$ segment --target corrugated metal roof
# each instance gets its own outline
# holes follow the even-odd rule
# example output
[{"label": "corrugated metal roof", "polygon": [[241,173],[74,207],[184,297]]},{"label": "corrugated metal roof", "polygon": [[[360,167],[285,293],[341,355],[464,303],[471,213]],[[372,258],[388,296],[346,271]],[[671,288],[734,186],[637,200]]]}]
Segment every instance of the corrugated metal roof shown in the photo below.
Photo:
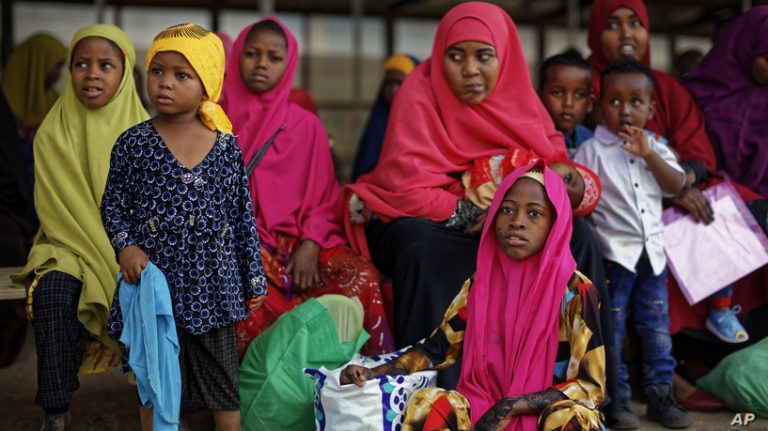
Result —
[{"label": "corrugated metal roof", "polygon": [[[719,24],[725,22],[738,15],[744,5],[744,0],[646,0],[651,18],[653,32],[699,35],[712,35]],[[567,22],[567,0],[491,0],[503,8],[520,24],[539,24],[551,26],[565,26]],[[462,2],[455,0],[363,0],[364,12],[367,16],[426,18],[440,18],[448,9]],[[260,0],[105,0],[106,5],[177,7],[215,9],[242,9],[259,10]],[[276,12],[347,15],[351,13],[352,0],[272,0]],[[579,1],[579,24],[587,28],[591,1]],[[50,3],[94,3],[94,1],[78,0],[44,0]],[[750,4],[768,4],[768,0],[752,0]]]}]

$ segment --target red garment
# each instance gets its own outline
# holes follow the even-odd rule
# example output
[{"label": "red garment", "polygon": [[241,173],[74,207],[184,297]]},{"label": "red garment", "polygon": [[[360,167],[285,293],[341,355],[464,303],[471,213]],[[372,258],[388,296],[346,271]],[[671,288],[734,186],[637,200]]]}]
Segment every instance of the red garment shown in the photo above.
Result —
[{"label": "red garment", "polygon": [[304,108],[313,114],[318,115],[318,109],[316,104],[310,93],[306,90],[301,88],[292,89],[289,97],[289,101],[298,105]]},{"label": "red garment", "polygon": [[[456,389],[470,401],[472,424],[476,423],[489,408],[501,399],[543,391],[551,387],[557,354],[560,310],[564,294],[576,265],[570,250],[572,227],[572,212],[565,185],[561,178],[546,167],[543,176],[546,193],[556,212],[556,217],[542,251],[524,260],[513,260],[505,254],[496,237],[494,223],[485,223],[478,252],[476,277],[467,301],[467,323],[464,339],[461,376]],[[534,165],[529,165],[516,169],[500,185],[488,213],[488,221],[493,220],[507,191]],[[515,416],[506,430],[536,430],[537,416]]]},{"label": "red garment", "polygon": [[279,236],[277,249],[273,254],[262,245],[261,250],[263,266],[268,282],[268,295],[266,301],[258,310],[249,312],[248,319],[237,324],[238,353],[241,357],[252,340],[264,331],[281,315],[299,305],[310,298],[328,294],[337,294],[349,297],[358,297],[364,308],[364,329],[371,335],[371,339],[362,347],[362,354],[373,355],[394,351],[394,344],[380,293],[379,274],[371,262],[353,252],[346,245],[320,251],[319,272],[321,281],[317,288],[307,293],[286,296],[286,292],[290,292],[291,276],[285,270],[285,266],[289,262],[298,240],[294,237]]},{"label": "red garment", "polygon": [[249,180],[260,240],[273,249],[277,247],[277,238],[280,234],[316,241],[324,250],[345,244],[340,227],[335,222],[334,208],[339,196],[339,187],[334,172],[327,133],[316,115],[288,101],[298,58],[298,46],[294,37],[284,25],[274,18],[268,18],[282,27],[287,40],[287,54],[285,71],[278,85],[270,91],[260,94],[253,93],[245,85],[240,77],[239,60],[251,25],[242,31],[235,42],[228,61],[221,104],[232,121],[233,128],[247,165],[266,141],[282,128]]},{"label": "red garment", "polygon": [[423,431],[439,431],[447,429],[450,429],[450,425],[455,425],[455,413],[447,397],[441,395],[432,406],[422,428]]},{"label": "red garment", "polygon": [[[366,207],[386,222],[399,217],[421,217],[435,221],[444,221],[452,215],[464,193],[460,178],[476,158],[501,154],[517,148],[530,151],[547,160],[565,152],[564,142],[532,86],[516,27],[507,13],[495,5],[471,2],[460,4],[445,15],[438,26],[431,57],[419,65],[405,80],[394,101],[379,163],[373,171],[347,187],[365,202]],[[498,79],[492,93],[478,105],[464,105],[452,92],[444,74],[442,64],[445,50],[452,45],[469,39],[495,46],[500,66]]]},{"label": "red garment", "polygon": [[[710,304],[706,299],[693,306],[690,306],[677,285],[674,278],[670,276],[668,280],[668,295],[670,319],[670,333],[675,333],[683,329],[704,330],[706,319],[710,309]],[[768,302],[768,281],[765,268],[755,271],[735,283],[731,303],[741,305],[742,315]]]},{"label": "red garment", "polygon": [[[653,70],[653,100],[657,106],[653,118],[646,123],[645,128],[666,137],[682,161],[695,160],[700,162],[712,173],[716,168],[716,160],[712,145],[706,131],[703,115],[688,92],[671,75]],[[600,93],[600,74],[608,66],[608,61],[603,54],[601,40],[601,36],[608,23],[610,16],[619,8],[623,7],[633,10],[646,30],[650,33],[650,25],[646,8],[642,0],[594,0],[592,7],[588,43],[592,54],[588,59],[593,71],[592,90],[598,101]],[[650,68],[650,41],[641,62]]]}]

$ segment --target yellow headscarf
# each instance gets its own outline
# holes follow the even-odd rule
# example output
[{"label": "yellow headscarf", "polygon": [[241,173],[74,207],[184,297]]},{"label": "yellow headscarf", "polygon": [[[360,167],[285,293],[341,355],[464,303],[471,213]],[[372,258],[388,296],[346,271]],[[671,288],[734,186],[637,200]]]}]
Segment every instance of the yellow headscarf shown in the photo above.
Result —
[{"label": "yellow headscarf", "polygon": [[46,114],[58,97],[56,90],[51,86],[46,87],[46,79],[57,64],[63,63],[66,59],[66,47],[58,40],[48,34],[36,34],[26,40],[15,48],[3,70],[0,85],[13,114],[18,119],[26,126],[39,126]]},{"label": "yellow headscarf", "polygon": [[384,71],[391,70],[398,70],[407,75],[411,73],[415,67],[415,63],[413,59],[406,55],[399,54],[397,55],[393,55],[387,58],[385,62],[383,67]]},{"label": "yellow headscarf", "polygon": [[223,109],[216,103],[220,98],[223,84],[225,65],[225,53],[221,39],[215,34],[196,24],[181,24],[162,31],[156,36],[149,49],[146,59],[146,68],[148,73],[151,61],[159,52],[172,51],[177,52],[185,57],[200,78],[205,89],[208,99],[202,101],[198,109],[198,113],[203,123],[211,130],[219,130],[226,133],[232,133],[232,125]]},{"label": "yellow headscarf", "polygon": [[104,107],[89,110],[77,99],[71,79],[67,80],[66,89],[42,122],[34,141],[35,177],[35,205],[41,224],[26,265],[20,273],[11,276],[16,286],[23,286],[30,276],[39,277],[52,270],[67,273],[83,282],[78,308],[78,319],[90,333],[107,345],[116,347],[107,335],[106,328],[119,268],[116,262],[114,251],[102,225],[100,207],[110,163],[111,150],[118,136],[126,129],[148,118],[137,93],[132,73],[135,57],[133,45],[123,31],[112,25],[98,24],[81,28],[72,39],[69,58],[79,42],[86,37],[100,37],[114,42],[120,49],[124,58],[124,72],[116,94]]}]

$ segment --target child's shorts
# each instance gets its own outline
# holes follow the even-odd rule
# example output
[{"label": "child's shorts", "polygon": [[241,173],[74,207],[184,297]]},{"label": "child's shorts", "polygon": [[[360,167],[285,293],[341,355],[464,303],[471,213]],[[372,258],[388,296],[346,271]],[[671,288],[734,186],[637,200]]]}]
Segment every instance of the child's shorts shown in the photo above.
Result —
[{"label": "child's shorts", "polygon": [[182,404],[181,409],[183,413],[202,408],[214,410],[240,410],[240,402],[238,380],[238,366],[236,336],[234,324],[220,329],[215,329],[200,335],[189,334],[180,328],[176,328],[179,336],[180,352],[179,356],[182,382]]}]

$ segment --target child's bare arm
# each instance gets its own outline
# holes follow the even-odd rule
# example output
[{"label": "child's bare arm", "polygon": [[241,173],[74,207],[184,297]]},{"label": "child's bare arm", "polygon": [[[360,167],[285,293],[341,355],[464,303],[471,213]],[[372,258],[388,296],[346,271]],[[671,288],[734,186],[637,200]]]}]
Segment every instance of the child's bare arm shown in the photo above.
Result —
[{"label": "child's bare arm", "polygon": [[648,165],[664,193],[677,195],[683,188],[686,180],[685,174],[674,169],[668,164],[654,151],[650,147],[647,136],[642,128],[634,126],[625,125],[618,134],[626,143],[622,148],[628,152],[644,159]]}]

